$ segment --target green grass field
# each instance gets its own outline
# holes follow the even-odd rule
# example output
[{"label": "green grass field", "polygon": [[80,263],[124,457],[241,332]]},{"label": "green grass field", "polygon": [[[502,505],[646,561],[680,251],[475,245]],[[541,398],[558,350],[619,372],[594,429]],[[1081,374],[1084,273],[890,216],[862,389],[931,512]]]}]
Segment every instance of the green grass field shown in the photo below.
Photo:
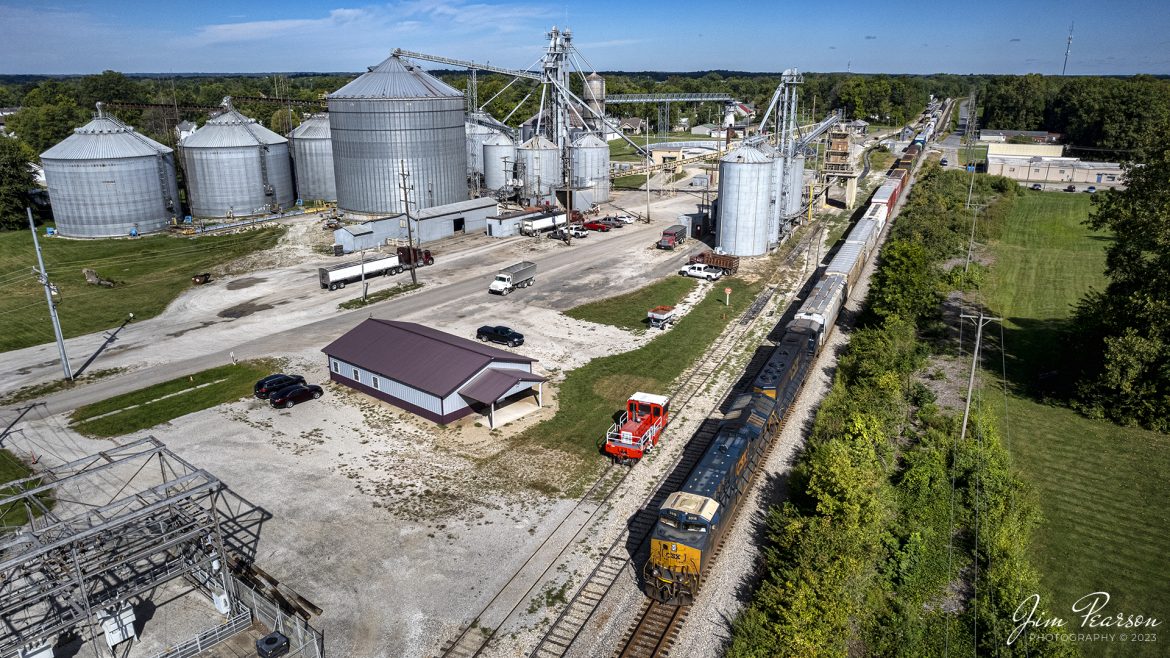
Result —
[{"label": "green grass field", "polygon": [[[1009,363],[1009,379],[1015,388],[1005,401],[994,383],[983,388],[988,408],[1002,414],[1001,430],[1018,468],[1035,491],[1044,519],[1033,540],[1033,560],[1053,598],[1048,608],[1076,629],[1082,620],[1070,610],[1074,601],[1094,591],[1107,591],[1112,598],[1106,613],[1140,614],[1170,620],[1170,592],[1166,575],[1170,570],[1167,539],[1170,520],[1170,436],[1085,418],[1070,409],[1038,403],[1032,391],[1042,375],[1061,377],[1059,357],[1065,322],[1078,298],[1091,287],[1104,287],[1103,266],[1107,237],[1080,224],[1089,214],[1089,196],[1030,192],[1018,202],[1005,227],[1002,239],[992,246],[996,259],[984,288],[990,311],[1003,316]],[[1083,642],[1077,644],[1085,656],[1164,655],[1167,637],[1155,643]]]},{"label": "green grass field", "polygon": [[664,279],[625,294],[582,305],[569,310],[566,315],[577,319],[615,326],[630,330],[643,330],[648,327],[646,313],[649,309],[661,305],[677,305],[695,286],[698,280],[687,277],[676,276]]},{"label": "green grass field", "polygon": [[[987,145],[978,145],[974,147],[972,161],[977,163],[982,162],[987,160],[988,149]],[[968,149],[965,145],[958,148],[958,158],[960,166],[968,164]]]},{"label": "green grass field", "polygon": [[[760,284],[747,284],[735,277],[720,280],[714,289],[720,294],[708,294],[670,329],[639,349],[596,359],[568,373],[560,387],[558,411],[554,417],[526,430],[516,437],[509,449],[498,454],[496,458],[501,459],[542,447],[560,450],[575,461],[564,460],[559,467],[583,477],[592,473],[605,461],[598,449],[598,442],[630,394],[639,391],[670,394],[669,385],[704,352],[729,323],[745,310],[760,290]],[[724,306],[722,287],[732,287],[731,306]],[[639,299],[635,310],[644,316],[647,306],[644,299]],[[678,277],[672,279],[692,285],[688,280]]]},{"label": "green grass field", "polygon": [[71,427],[82,434],[102,438],[114,437],[149,428],[188,414],[251,395],[255,381],[279,370],[279,363],[266,359],[217,367],[110,398],[78,408],[70,417]]},{"label": "green grass field", "polygon": [[[132,240],[73,240],[61,238],[40,238],[50,279],[59,288],[58,311],[64,335],[70,337],[116,327],[132,312],[137,319],[146,319],[161,313],[171,301],[191,285],[191,276],[241,256],[272,247],[285,230],[278,228],[231,235],[182,238],[161,235]],[[0,339],[0,351],[7,351],[53,341],[53,335],[43,289],[30,272],[37,262],[29,231],[0,231]],[[101,276],[116,283],[114,288],[87,285],[82,268],[92,268]]]}]

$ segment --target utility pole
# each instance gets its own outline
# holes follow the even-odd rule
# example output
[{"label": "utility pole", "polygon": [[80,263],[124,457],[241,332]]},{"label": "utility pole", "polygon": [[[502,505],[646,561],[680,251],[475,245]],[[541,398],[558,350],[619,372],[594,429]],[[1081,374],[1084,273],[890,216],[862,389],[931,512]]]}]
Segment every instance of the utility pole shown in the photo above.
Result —
[{"label": "utility pole", "polygon": [[647,160],[646,179],[646,209],[645,222],[650,224],[650,186],[651,168],[653,164],[652,156],[648,147],[649,143],[648,118],[645,120],[644,141]]},{"label": "utility pole", "polygon": [[53,292],[56,288],[49,280],[44,264],[42,254],[36,234],[35,225],[31,212],[31,208],[25,207],[28,218],[38,262],[39,269],[34,270],[43,286],[58,347],[63,371],[66,379],[72,381],[74,377],[71,371],[56,310],[56,303],[53,298]]},{"label": "utility pole", "polygon": [[977,219],[978,210],[986,206],[983,204],[975,204],[970,206],[973,211],[972,227],[969,242],[964,270],[965,275],[968,273],[969,265],[971,261],[976,231]]},{"label": "utility pole", "polygon": [[964,440],[966,434],[976,369],[979,361],[981,345],[981,338],[983,327],[992,321],[1001,322],[1002,318],[985,316],[981,311],[978,316],[965,314],[961,314],[960,319],[971,319],[976,321],[977,331],[973,353],[965,406],[963,417],[960,442]]},{"label": "utility pole", "polygon": [[406,225],[408,236],[408,251],[411,276],[413,284],[418,284],[415,259],[416,254],[414,246],[413,236],[410,213],[410,203],[408,190],[413,188],[408,187],[407,180],[410,174],[406,170],[404,160],[400,160],[400,166],[401,188],[405,214],[406,216]]},{"label": "utility pole", "polygon": [[361,281],[363,289],[362,298],[364,304],[367,298],[368,286],[368,282],[366,281],[365,274],[364,266],[365,254],[366,249],[364,247],[361,251]]}]

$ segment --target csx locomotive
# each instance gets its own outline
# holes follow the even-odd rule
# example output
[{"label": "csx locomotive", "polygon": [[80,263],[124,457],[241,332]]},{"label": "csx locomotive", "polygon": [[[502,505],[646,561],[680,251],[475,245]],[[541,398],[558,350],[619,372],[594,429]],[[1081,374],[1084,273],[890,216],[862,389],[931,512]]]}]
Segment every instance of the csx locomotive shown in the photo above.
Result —
[{"label": "csx locomotive", "polygon": [[650,556],[643,569],[643,589],[648,596],[667,605],[691,605],[725,531],[730,526],[755,471],[759,469],[767,448],[780,428],[853,287],[875,247],[903,184],[903,179],[890,179],[874,196],[874,202],[852,230],[804,302],[753,383],[751,392],[738,395],[719,425],[715,437],[680,490],[672,494],[663,502],[650,537]]}]

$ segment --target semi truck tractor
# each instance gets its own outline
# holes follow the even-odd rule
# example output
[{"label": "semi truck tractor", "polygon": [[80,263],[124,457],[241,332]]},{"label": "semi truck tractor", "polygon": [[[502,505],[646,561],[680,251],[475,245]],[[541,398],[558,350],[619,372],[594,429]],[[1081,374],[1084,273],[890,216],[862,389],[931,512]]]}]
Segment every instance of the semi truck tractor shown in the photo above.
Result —
[{"label": "semi truck tractor", "polygon": [[505,295],[518,288],[526,288],[535,282],[536,264],[528,261],[523,261],[499,270],[495,278],[489,285],[489,293]]}]

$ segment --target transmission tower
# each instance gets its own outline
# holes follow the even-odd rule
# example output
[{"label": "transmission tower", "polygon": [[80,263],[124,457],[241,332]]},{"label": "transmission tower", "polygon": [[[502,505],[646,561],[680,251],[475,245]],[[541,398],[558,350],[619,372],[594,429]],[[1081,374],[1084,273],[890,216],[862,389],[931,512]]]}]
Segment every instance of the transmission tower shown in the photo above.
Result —
[{"label": "transmission tower", "polygon": [[1071,52],[1071,46],[1073,39],[1073,29],[1075,25],[1074,21],[1070,26],[1069,34],[1067,38],[1067,42],[1066,51],[1064,57],[1064,62],[1062,68],[1062,77],[1066,74],[1068,59]]}]

